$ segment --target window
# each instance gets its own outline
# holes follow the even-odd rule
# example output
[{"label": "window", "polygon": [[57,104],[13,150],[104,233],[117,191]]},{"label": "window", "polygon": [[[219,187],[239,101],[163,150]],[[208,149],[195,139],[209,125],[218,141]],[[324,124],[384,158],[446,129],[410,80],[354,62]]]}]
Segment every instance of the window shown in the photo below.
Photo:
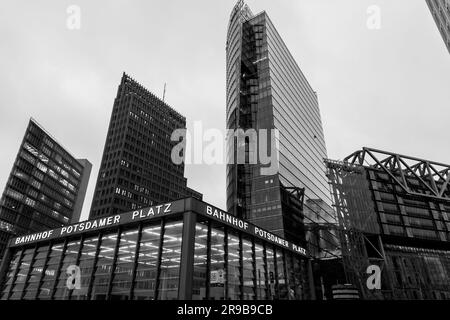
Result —
[{"label": "window", "polygon": [[75,240],[77,241],[72,241],[68,243],[65,251],[60,271],[60,273],[55,290],[54,299],[59,300],[66,300],[69,296],[70,290],[67,286],[67,277],[71,275],[67,273],[68,267],[72,265],[76,265],[77,256],[80,249],[80,240]]},{"label": "window", "polygon": [[32,186],[39,190],[41,187],[41,183],[38,181],[34,179],[32,179],[31,184]]},{"label": "window", "polygon": [[49,169],[48,170],[48,171],[51,177],[57,180],[58,178],[58,176],[53,170]]},{"label": "window", "polygon": [[135,260],[135,254],[138,235],[138,230],[127,230],[121,232],[119,247],[117,255],[117,260],[113,276],[111,294],[111,299],[118,300],[129,300],[130,296],[132,272]]},{"label": "window", "polygon": [[95,265],[93,284],[91,298],[93,300],[105,300],[107,293],[114,255],[114,252],[117,240],[117,234],[106,234],[102,236],[98,259],[96,267]]},{"label": "window", "polygon": [[267,273],[269,277],[269,291],[268,289],[269,295],[269,299],[272,300],[276,298],[275,276],[274,253],[272,248],[266,248],[267,269]]},{"label": "window", "polygon": [[286,277],[288,286],[287,286],[289,298],[289,300],[300,300],[302,296],[301,295],[301,283],[297,280],[299,280],[295,275],[296,268],[295,267],[296,260],[292,253],[285,251],[286,268],[287,272]]},{"label": "window", "polygon": [[43,277],[41,286],[39,292],[38,299],[42,300],[46,300],[50,299],[52,290],[56,275],[56,270],[58,269],[60,260],[62,253],[63,247],[63,243],[52,245],[47,262],[46,261],[45,269]]},{"label": "window", "polygon": [[286,280],[285,267],[284,260],[284,256],[283,252],[279,249],[277,249],[276,252],[277,271],[278,285],[278,290],[279,299],[286,300],[288,299],[288,290]]},{"label": "window", "polygon": [[254,276],[255,274],[253,266],[254,267],[252,242],[247,240],[242,240],[242,253],[243,275],[243,300],[253,300],[255,297],[255,281]]},{"label": "window", "polygon": [[43,153],[49,157],[51,156],[51,150],[45,146],[43,146],[42,149]]},{"label": "window", "polygon": [[266,267],[264,261],[264,250],[263,245],[255,244],[255,264],[256,268],[255,272],[256,278],[256,293],[258,300],[264,300],[268,299],[268,290],[266,282],[267,281],[266,276]]},{"label": "window", "polygon": [[207,276],[206,272],[207,260],[207,245],[208,227],[206,223],[197,223],[196,227],[195,236],[194,260],[193,277],[193,285],[192,300],[201,300],[206,298],[206,284]]},{"label": "window", "polygon": [[[30,189],[28,193],[28,195],[36,199],[37,197],[38,199],[38,192],[33,189]],[[41,198],[46,196],[42,195]],[[41,199],[44,200],[45,202],[45,199]]]},{"label": "window", "polygon": [[158,259],[159,246],[161,229],[159,225],[157,226],[149,226],[143,228],[140,244],[136,273],[133,299],[138,300],[153,300],[155,291],[157,259]]},{"label": "window", "polygon": [[36,205],[36,201],[27,197],[25,200],[25,204],[31,207],[34,207]]},{"label": "window", "polygon": [[233,300],[237,300],[240,299],[240,286],[241,284],[240,279],[241,275],[240,268],[240,246],[239,239],[236,235],[229,234],[227,239],[228,241],[228,277],[227,279],[229,296],[227,297]]},{"label": "window", "polygon": [[32,261],[34,253],[34,248],[30,249],[26,249],[21,260],[19,268],[18,267],[16,278],[10,294],[11,294],[10,299],[15,300],[20,299],[23,291],[25,287],[25,283],[27,275],[30,270],[30,265]]},{"label": "window", "polygon": [[5,278],[3,290],[1,294],[1,299],[5,301],[8,297],[8,292],[10,289],[13,283],[13,279],[15,272],[16,268],[18,265],[21,253],[21,250],[19,250],[14,253],[12,260],[11,260],[9,268]]},{"label": "window", "polygon": [[34,259],[27,284],[24,294],[24,299],[34,300],[37,295],[38,285],[44,268],[45,260],[50,246],[42,246],[37,249],[36,255]]},{"label": "window", "polygon": [[182,239],[181,239],[183,223],[181,222],[172,222],[166,224],[165,228],[163,246],[163,250],[161,259],[160,278],[160,285],[158,289],[158,300],[172,300],[178,298],[178,291],[179,275],[181,251],[181,245]]},{"label": "window", "polygon": [[46,173],[48,169],[47,167],[40,162],[37,163],[37,168],[43,172],[44,173]]},{"label": "window", "polygon": [[225,276],[224,237],[224,232],[220,229],[212,228],[211,233],[211,240],[210,247],[211,245],[210,262],[210,299],[215,300],[221,300],[225,299],[225,282],[226,274]]},{"label": "window", "polygon": [[7,195],[12,198],[16,200],[21,201],[23,199],[24,195],[12,189],[8,188],[6,192],[6,196]]},{"label": "window", "polygon": [[34,165],[35,163],[35,158],[30,155],[30,154],[25,151],[21,151],[20,155],[26,160],[30,162],[30,163]]}]

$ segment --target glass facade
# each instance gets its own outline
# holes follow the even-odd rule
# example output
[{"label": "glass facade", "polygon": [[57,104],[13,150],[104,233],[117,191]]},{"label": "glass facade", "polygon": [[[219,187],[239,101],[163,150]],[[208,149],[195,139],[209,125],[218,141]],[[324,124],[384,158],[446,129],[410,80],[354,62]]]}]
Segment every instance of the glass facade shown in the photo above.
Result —
[{"label": "glass facade", "polygon": [[426,0],[428,6],[431,12],[440,33],[450,54],[450,0]]},{"label": "glass facade", "polygon": [[[269,18],[265,11],[255,15],[243,1],[239,1],[233,9],[231,14],[228,28],[226,54],[227,60],[226,87],[227,109],[227,129],[244,130],[277,129],[279,134],[273,138],[268,135],[267,151],[275,144],[278,150],[278,156],[271,155],[278,171],[269,175],[262,173],[260,169],[267,169],[260,159],[255,164],[247,160],[254,154],[250,138],[239,142],[234,138],[228,139],[227,152],[228,157],[227,174],[227,211],[293,241],[304,242],[306,238],[304,224],[309,223],[320,224],[327,223],[336,224],[323,162],[326,155],[326,149],[317,96]],[[245,163],[238,162],[239,149],[245,151]],[[329,233],[331,238],[336,237],[326,229],[321,233]]]},{"label": "glass facade", "polygon": [[145,226],[141,234],[136,271],[134,286],[133,299],[138,300],[151,300],[155,299],[155,294],[157,274],[157,266],[160,249],[161,225]]},{"label": "glass facade", "polygon": [[157,299],[160,300],[170,300],[178,298],[178,293],[180,278],[181,248],[182,240],[181,235],[182,233],[183,223],[178,221],[166,224],[164,233],[162,250],[158,280],[159,283]]},{"label": "glass facade", "polygon": [[[168,219],[155,219],[150,222],[135,223],[107,229],[96,233],[90,232],[51,241],[40,241],[35,244],[10,248],[8,262],[2,268],[1,299],[110,300],[160,300],[179,299],[182,290],[189,292],[187,299],[202,300],[226,300],[307,299],[308,295],[304,288],[307,281],[305,257],[285,248],[252,236],[239,230],[191,212],[186,212]],[[195,227],[188,235],[185,230],[189,224]],[[180,276],[187,273],[186,279]]]},{"label": "glass facade", "polygon": [[97,248],[99,241],[98,236],[93,237],[89,237],[84,239],[82,248],[80,253],[79,260],[79,265],[81,274],[80,277],[80,282],[81,288],[76,290],[72,291],[71,300],[86,300],[88,296],[88,289],[90,285],[91,277],[94,267],[95,260]]},{"label": "glass facade", "polygon": [[386,245],[386,256],[393,296],[398,299],[420,299],[433,300],[437,299],[444,300],[450,300],[450,251],[393,245]]},{"label": "glass facade", "polygon": [[[353,163],[327,160],[328,174],[332,188],[333,197],[342,230],[354,230],[341,233],[343,260],[346,277],[357,285],[365,275],[358,270],[364,270],[371,264],[382,265],[381,290],[375,293],[370,291],[364,286],[359,287],[365,298],[406,299],[450,299],[450,293],[450,196],[450,190],[443,180],[435,178],[434,185],[442,190],[441,198],[434,196],[425,182],[430,180],[424,173],[420,178],[419,173],[413,174],[404,167],[403,175],[398,169],[393,169],[387,160],[378,160],[376,165],[367,164],[372,160],[363,158],[365,166]],[[383,154],[389,159],[397,158],[404,162],[408,157],[365,148],[365,152]],[[408,158],[420,163],[426,160]],[[430,169],[434,163],[429,162]]]},{"label": "glass facade", "polygon": [[210,268],[209,283],[206,284],[209,290],[209,299],[216,300],[221,300],[225,299],[227,286],[225,280],[226,280],[225,271],[226,261],[228,260],[228,256],[225,255],[228,248],[225,241],[225,233],[223,228],[214,228],[214,230],[211,230],[210,243]]},{"label": "glass facade", "polygon": [[86,159],[76,159],[71,155],[46,132],[35,120],[30,119],[26,132],[2,197],[0,201],[0,260],[1,260],[9,238],[15,236],[48,229],[78,221],[80,215],[90,173],[91,165]]}]

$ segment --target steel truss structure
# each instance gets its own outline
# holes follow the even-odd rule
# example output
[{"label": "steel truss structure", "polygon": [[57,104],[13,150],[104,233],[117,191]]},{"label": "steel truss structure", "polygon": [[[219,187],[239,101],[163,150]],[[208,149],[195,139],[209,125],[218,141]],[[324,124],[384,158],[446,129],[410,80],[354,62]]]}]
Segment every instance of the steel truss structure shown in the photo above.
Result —
[{"label": "steel truss structure", "polygon": [[[363,191],[370,192],[365,178],[365,170],[360,164],[350,163],[325,159],[327,170],[327,175],[331,186],[333,202],[336,212],[338,223],[338,233],[340,240],[340,244],[342,255],[342,260],[346,281],[355,285],[359,288],[362,299],[380,299],[379,294],[373,291],[368,290],[363,280],[367,277],[366,271],[369,264],[375,264],[379,266],[382,271],[385,267],[385,256],[378,236],[368,236],[362,231],[370,228],[370,222],[376,221],[376,213],[363,198],[371,196]],[[355,211],[359,213],[356,216]]]},{"label": "steel truss structure", "polygon": [[[411,239],[415,241],[434,241],[434,245],[440,240],[442,246],[448,240],[448,209],[450,205],[450,165],[365,147],[340,161],[324,159],[327,167],[327,174],[332,191],[333,203],[338,218],[343,262],[346,280],[358,286],[363,299],[402,298],[410,288],[393,282],[392,252],[385,251],[385,245],[402,243],[401,239]],[[382,290],[370,290],[366,284],[368,265],[378,264],[382,271],[384,285]],[[447,290],[436,286],[423,286],[415,284],[411,287],[427,290],[428,297],[432,290]],[[406,233],[392,234],[399,224],[405,229]],[[391,220],[393,215],[399,217],[398,223],[386,220],[388,215]],[[430,223],[427,228],[423,227],[422,220]],[[412,225],[409,220],[418,221]],[[394,241],[392,235],[398,235]],[[428,238],[434,231],[433,238]],[[391,207],[397,205],[397,210]]]},{"label": "steel truss structure", "polygon": [[[450,200],[450,165],[440,163],[402,155],[365,147],[360,150],[353,153],[344,159],[344,162],[352,164],[366,165],[384,170],[405,192],[412,195],[425,196],[441,200]],[[420,182],[420,188],[417,188],[417,185],[412,183],[413,180]]]}]

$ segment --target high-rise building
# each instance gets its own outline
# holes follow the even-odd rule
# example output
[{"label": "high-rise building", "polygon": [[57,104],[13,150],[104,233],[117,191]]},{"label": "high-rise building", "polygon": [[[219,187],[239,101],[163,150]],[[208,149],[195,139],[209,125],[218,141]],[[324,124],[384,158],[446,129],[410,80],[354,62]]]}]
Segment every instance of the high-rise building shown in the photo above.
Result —
[{"label": "high-rise building", "polygon": [[184,163],[178,165],[172,162],[171,156],[172,148],[176,143],[171,141],[171,135],[175,129],[186,129],[186,118],[180,114],[150,92],[140,84],[124,73],[114,103],[100,168],[89,218],[115,214],[189,196],[201,199],[201,194],[187,187],[187,180],[184,176]]},{"label": "high-rise building", "polygon": [[[360,290],[363,299],[450,299],[450,166],[441,163],[369,148],[364,148],[340,161],[327,160],[328,174],[332,188],[333,199],[341,231],[341,247],[346,279]],[[378,266],[380,274],[380,286],[367,287],[368,269],[372,275]]]},{"label": "high-rise building", "polygon": [[426,0],[426,1],[441,35],[448,50],[450,53],[450,0]]},{"label": "high-rise building", "polygon": [[37,123],[34,119],[30,119],[27,129],[1,199],[0,204],[0,260],[10,237],[37,232],[79,221],[92,166],[86,159],[77,159],[73,156]]},{"label": "high-rise building", "polygon": [[[226,124],[228,129],[243,130],[278,129],[278,137],[274,134],[275,139],[269,139],[267,149],[271,149],[273,142],[278,146],[278,153],[275,161],[278,172],[268,175],[262,172],[260,168],[266,168],[259,159],[257,163],[239,163],[237,159],[239,143],[234,139],[228,139],[228,153],[234,155],[227,166],[227,211],[283,236],[298,241],[303,237],[303,208],[312,202],[314,208],[321,206],[321,214],[329,215],[331,202],[323,159],[327,154],[316,92],[312,88],[265,11],[255,15],[243,1],[239,1],[232,10],[228,28],[226,49]],[[244,142],[246,155],[253,151],[250,140]],[[332,212],[328,218],[317,215],[318,220],[335,221]]]}]

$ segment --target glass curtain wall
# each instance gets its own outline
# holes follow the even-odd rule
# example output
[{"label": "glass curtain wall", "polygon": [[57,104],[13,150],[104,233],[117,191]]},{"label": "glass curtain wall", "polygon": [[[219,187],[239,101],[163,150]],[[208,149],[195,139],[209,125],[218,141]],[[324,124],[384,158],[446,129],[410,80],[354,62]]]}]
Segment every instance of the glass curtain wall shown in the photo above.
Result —
[{"label": "glass curtain wall", "polygon": [[91,279],[92,273],[94,269],[94,265],[96,253],[98,242],[98,236],[95,236],[84,239],[82,248],[79,260],[80,274],[80,289],[74,289],[70,299],[75,300],[86,300],[88,297],[88,290],[91,283]]},{"label": "glass curtain wall", "polygon": [[159,274],[159,283],[157,299],[160,300],[170,300],[178,298],[179,278],[181,254],[182,234],[183,222],[174,222],[166,223],[165,228],[161,260],[161,264]]},{"label": "glass curtain wall", "polygon": [[[180,279],[183,222],[179,220],[140,225],[130,228],[109,231],[102,234],[66,239],[64,243],[47,243],[13,251],[10,264],[2,284],[1,299],[108,300],[113,299],[155,300],[177,299],[181,282],[187,279]],[[275,246],[210,221],[197,221],[195,229],[193,252],[187,254],[193,254],[192,277],[192,299],[203,300],[246,300],[301,299],[305,298],[304,285],[306,281],[305,269],[299,256]],[[73,266],[78,266],[79,276],[74,283],[78,283],[80,287],[68,288],[69,275],[73,280]]]},{"label": "glass curtain wall", "polygon": [[116,262],[113,277],[110,298],[114,300],[130,300],[132,280],[136,254],[136,249],[139,231],[135,228],[130,230],[122,231],[120,237],[120,242],[117,254],[116,255]]},{"label": "glass curtain wall", "polygon": [[134,286],[133,300],[153,300],[155,297],[156,282],[157,274],[157,265],[159,252],[161,232],[161,225],[155,225],[151,226],[147,226],[143,228],[140,242]]}]

